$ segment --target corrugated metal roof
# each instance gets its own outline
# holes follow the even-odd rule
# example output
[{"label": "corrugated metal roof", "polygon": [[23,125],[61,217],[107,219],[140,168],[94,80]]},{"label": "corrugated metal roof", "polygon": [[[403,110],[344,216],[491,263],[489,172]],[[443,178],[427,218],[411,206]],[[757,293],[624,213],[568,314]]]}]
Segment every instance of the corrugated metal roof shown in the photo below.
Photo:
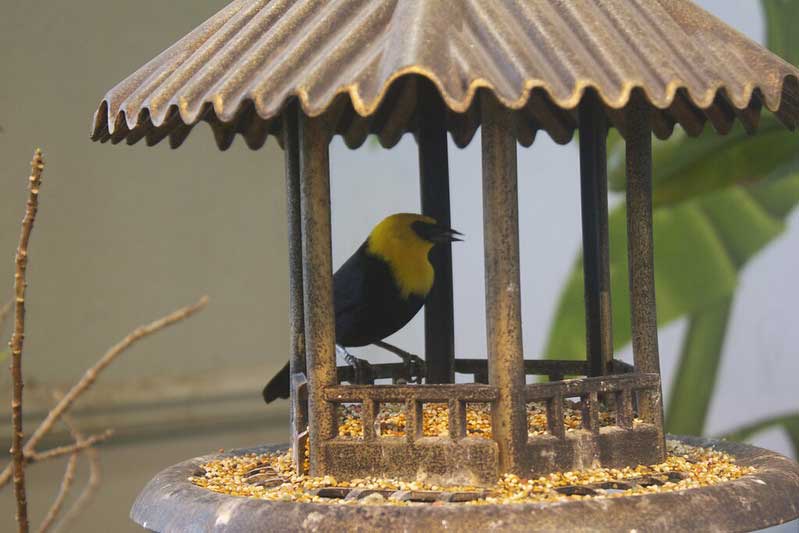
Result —
[{"label": "corrugated metal roof", "polygon": [[794,128],[799,118],[799,70],[686,0],[235,0],[210,19],[108,92],[96,111],[92,139],[104,141],[155,144],[168,136],[173,147],[179,146],[198,121],[210,122],[220,148],[228,147],[238,132],[253,149],[261,146],[268,135],[280,131],[280,113],[289,98],[298,98],[305,113],[314,117],[328,112],[349,146],[359,146],[369,133],[377,133],[386,147],[395,144],[404,132],[414,130],[418,84],[433,82],[449,110],[446,125],[459,145],[467,144],[479,125],[476,92],[490,90],[503,105],[516,110],[515,133],[521,144],[530,145],[538,129],[545,129],[558,143],[570,140],[576,125],[576,107],[585,89],[596,89],[613,124],[623,131],[623,109],[634,90],[641,90],[655,109],[655,134],[666,138],[678,122],[691,134],[699,134],[707,120],[724,134],[738,117],[749,130],[756,128],[761,105],[774,112],[787,127]]}]

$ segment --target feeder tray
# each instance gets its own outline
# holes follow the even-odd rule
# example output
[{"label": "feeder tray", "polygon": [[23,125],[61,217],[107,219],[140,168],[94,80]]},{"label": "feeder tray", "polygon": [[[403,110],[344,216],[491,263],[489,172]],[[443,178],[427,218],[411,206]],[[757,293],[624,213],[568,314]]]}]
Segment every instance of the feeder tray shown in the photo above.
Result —
[{"label": "feeder tray", "polygon": [[[444,529],[455,532],[584,530],[599,531],[668,531],[695,530],[698,524],[713,524],[712,529],[720,531],[743,531],[759,529],[787,522],[799,517],[799,501],[789,496],[799,494],[799,466],[793,461],[773,452],[747,445],[699,438],[677,437],[680,443],[712,449],[732,455],[740,468],[755,471],[737,479],[708,486],[677,491],[619,496],[607,491],[626,490],[630,485],[649,486],[677,482],[679,476],[673,473],[625,482],[608,482],[590,486],[561,486],[557,491],[572,498],[558,503],[518,503],[496,504],[474,503],[481,496],[478,492],[406,491],[323,487],[316,490],[314,495],[333,500],[344,500],[339,503],[301,503],[272,501],[221,494],[194,485],[189,479],[204,472],[202,465],[215,460],[250,454],[283,453],[287,447],[273,446],[242,450],[194,458],[162,471],[144,489],[133,506],[131,517],[144,528],[158,532],[223,529],[229,533],[271,531],[438,531]],[[392,499],[407,503],[398,506]]]}]

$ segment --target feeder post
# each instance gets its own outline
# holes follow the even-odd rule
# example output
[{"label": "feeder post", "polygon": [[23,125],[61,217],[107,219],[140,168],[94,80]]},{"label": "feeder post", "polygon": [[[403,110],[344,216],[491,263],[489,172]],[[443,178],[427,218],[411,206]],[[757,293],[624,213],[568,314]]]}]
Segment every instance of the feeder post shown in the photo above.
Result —
[{"label": "feeder post", "polygon": [[[652,182],[651,108],[640,93],[634,93],[625,111],[626,121],[627,229],[632,341],[635,372],[660,374],[655,292],[653,245]],[[662,432],[662,392],[659,386],[655,393],[641,393],[639,399],[639,415],[646,421],[652,423]]]},{"label": "feeder post", "polygon": [[522,474],[527,440],[527,427],[525,397],[525,379],[522,340],[520,281],[516,141],[513,135],[511,111],[501,106],[491,94],[483,93],[481,97],[482,128],[483,203],[486,307],[489,383],[498,388],[498,397],[492,407],[492,433],[499,447],[500,468],[502,472]]},{"label": "feeder post", "polygon": [[298,107],[295,101],[288,104],[282,116],[282,129],[287,198],[287,210],[289,273],[289,337],[290,393],[290,434],[293,458],[299,474],[302,473],[305,454],[304,444],[298,436],[304,432],[308,422],[307,403],[307,383],[303,378],[306,374],[303,296],[301,209],[300,200],[300,143],[298,127]]},{"label": "feeder post", "polygon": [[601,376],[609,373],[613,357],[611,300],[609,257],[607,172],[606,147],[607,122],[598,97],[594,91],[588,90],[583,96],[579,109],[579,137],[580,159],[584,282],[587,356],[590,376]]},{"label": "feeder post", "polygon": [[306,372],[304,328],[302,252],[302,236],[300,180],[300,143],[298,125],[298,107],[295,101],[287,106],[282,118],[283,124],[283,141],[287,196],[288,241],[289,251],[289,286],[290,364],[291,374]]},{"label": "feeder post", "polygon": [[310,474],[316,476],[328,473],[323,452],[323,443],[334,437],[336,431],[335,406],[324,400],[324,388],[337,385],[337,372],[335,356],[335,325],[333,295],[329,158],[330,129],[322,118],[310,118],[298,111],[301,156],[300,160],[301,210],[303,244],[302,249],[305,334],[309,397]]},{"label": "feeder post", "polygon": [[[434,85],[428,82],[421,82],[419,88],[418,128],[417,136],[420,177],[421,208],[423,214],[433,217],[440,224],[451,226],[448,156],[446,121],[446,110]],[[432,290],[424,306],[425,326],[425,355],[428,383],[454,383],[454,322],[452,266],[452,251],[450,242],[435,246],[429,255],[435,267],[435,278]]]}]

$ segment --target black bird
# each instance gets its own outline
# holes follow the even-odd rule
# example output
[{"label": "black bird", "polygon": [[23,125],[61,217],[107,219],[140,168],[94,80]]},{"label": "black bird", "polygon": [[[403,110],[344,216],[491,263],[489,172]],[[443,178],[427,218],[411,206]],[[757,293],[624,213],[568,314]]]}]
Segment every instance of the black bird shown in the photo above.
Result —
[{"label": "black bird", "polygon": [[[401,213],[388,216],[374,228],[366,240],[334,274],[334,303],[337,346],[342,348],[364,346],[378,342],[404,327],[423,306],[432,288],[434,280],[434,268],[427,256],[435,244],[461,241],[459,232],[437,223],[433,218],[416,214]],[[289,398],[289,363],[280,372],[273,377],[263,390],[264,399],[268,404],[278,398]],[[360,361],[347,354],[347,362],[357,367]],[[411,363],[405,354],[406,363]]]}]

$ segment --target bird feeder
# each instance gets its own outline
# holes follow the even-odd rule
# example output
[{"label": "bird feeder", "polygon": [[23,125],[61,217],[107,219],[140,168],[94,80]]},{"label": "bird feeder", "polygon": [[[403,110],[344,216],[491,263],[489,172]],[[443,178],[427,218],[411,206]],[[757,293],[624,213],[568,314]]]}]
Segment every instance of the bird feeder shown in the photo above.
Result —
[{"label": "bird feeder", "polygon": [[[433,1],[375,0],[352,2],[236,0],[107,93],[94,117],[93,140],[154,145],[167,138],[178,149],[196,124],[207,121],[221,150],[229,148],[238,133],[253,150],[274,135],[284,150],[288,205],[290,293],[291,440],[296,466],[301,469],[309,449],[310,475],[342,479],[371,476],[412,479],[422,474],[440,484],[491,483],[507,472],[526,477],[593,466],[621,467],[662,462],[665,454],[654,275],[652,219],[652,133],[665,140],[677,125],[694,137],[709,123],[720,134],[728,133],[737,119],[754,135],[763,106],[791,130],[799,120],[799,71],[686,0],[662,1],[619,0]],[[434,251],[436,282],[425,308],[425,373],[421,384],[407,384],[402,365],[374,365],[373,378],[392,378],[392,384],[353,384],[353,370],[336,366],[332,279],[329,143],[336,134],[355,149],[373,133],[387,149],[412,132],[418,145],[421,210],[443,224],[451,224],[447,132],[458,147],[466,147],[481,129],[487,347],[484,358],[462,359],[454,351],[452,263],[449,244]],[[517,144],[530,147],[540,129],[564,145],[579,131],[586,344],[584,361],[527,359],[523,357],[518,209],[517,178],[533,177],[535,169],[517,168]],[[628,253],[633,366],[613,358],[609,257],[606,135],[612,126],[622,134],[626,148]],[[185,464],[154,479],[134,509],[134,520],[160,530],[221,515],[163,495],[185,494]],[[327,513],[343,528],[378,515],[286,504],[252,503],[240,531],[285,512],[285,527],[298,527],[313,512]],[[395,525],[435,526],[441,518],[478,528],[503,511],[487,512],[484,505],[453,511],[446,506],[416,514],[395,507],[379,516]],[[796,501],[790,509],[784,498],[753,498],[762,506],[747,521],[722,506],[721,491],[713,524],[756,527],[797,516]],[[615,511],[594,516],[584,507],[580,511],[596,525],[650,523],[640,505],[613,501]],[[405,404],[405,437],[385,439],[374,430],[379,410],[386,403]],[[466,434],[466,409],[474,403],[489,406],[493,437],[479,440]],[[349,403],[361,405],[362,439],[339,437],[337,407]],[[421,418],[427,403],[447,404],[448,435],[425,437]],[[544,434],[528,436],[527,403],[543,404],[547,420]],[[799,479],[796,464],[782,458],[775,470],[795,472],[767,490],[797,490]],[[567,398],[580,407],[581,428],[566,432],[562,409]],[[676,497],[646,504],[666,506],[688,521],[694,508]],[[530,525],[528,511],[513,510],[506,518],[520,527]],[[612,424],[600,425],[600,410],[612,410]],[[455,373],[467,375],[469,383],[455,383]],[[526,375],[548,377],[527,383]],[[767,489],[749,484],[751,494]],[[765,461],[761,477],[772,472]]]}]

